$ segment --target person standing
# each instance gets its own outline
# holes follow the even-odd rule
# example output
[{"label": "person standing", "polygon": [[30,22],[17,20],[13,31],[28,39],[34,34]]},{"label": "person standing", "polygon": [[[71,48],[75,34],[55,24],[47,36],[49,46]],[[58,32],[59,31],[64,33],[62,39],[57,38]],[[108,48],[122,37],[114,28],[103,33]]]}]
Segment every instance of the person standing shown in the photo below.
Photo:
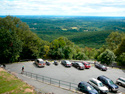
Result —
[{"label": "person standing", "polygon": [[24,71],[24,65],[22,68],[22,72],[21,73],[25,72]]}]

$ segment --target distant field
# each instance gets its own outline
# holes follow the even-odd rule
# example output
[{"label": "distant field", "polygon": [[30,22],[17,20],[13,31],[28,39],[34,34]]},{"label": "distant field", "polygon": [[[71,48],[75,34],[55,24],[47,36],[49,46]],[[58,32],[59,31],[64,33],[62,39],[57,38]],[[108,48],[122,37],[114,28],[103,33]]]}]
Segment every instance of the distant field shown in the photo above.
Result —
[{"label": "distant field", "polygon": [[11,75],[1,68],[0,69],[0,94],[36,94],[34,90],[33,91],[33,87],[30,86],[20,80],[15,77],[16,76]]},{"label": "distant field", "polygon": [[69,38],[70,40],[81,47],[85,47],[86,46],[95,48],[99,48],[100,47],[104,44],[105,44],[105,40],[110,33],[113,32],[117,31],[120,32],[125,32],[125,17],[79,17],[81,16],[73,17],[66,17],[42,16],[43,17],[37,16],[23,16],[25,17],[20,16],[19,17],[22,21],[27,23],[29,26],[32,32],[36,33],[41,39],[48,41],[50,41],[50,42],[59,37],[62,36]]}]

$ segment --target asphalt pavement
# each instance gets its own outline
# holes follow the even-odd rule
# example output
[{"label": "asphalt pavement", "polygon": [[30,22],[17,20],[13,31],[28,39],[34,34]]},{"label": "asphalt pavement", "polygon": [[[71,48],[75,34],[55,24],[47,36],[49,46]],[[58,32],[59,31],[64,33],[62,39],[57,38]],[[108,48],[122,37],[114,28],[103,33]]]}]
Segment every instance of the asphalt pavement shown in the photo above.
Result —
[{"label": "asphalt pavement", "polygon": [[[79,70],[73,67],[69,68],[67,68],[60,64],[57,66],[53,65],[55,64],[52,64],[52,62],[50,66],[46,66],[43,68],[39,68],[33,63],[35,62],[30,61],[28,62],[18,63],[10,64],[6,65],[6,69],[9,71],[14,72],[18,75],[19,78],[24,80],[25,81],[29,84],[34,86],[35,87],[37,91],[44,92],[42,93],[48,92],[52,93],[53,92],[55,94],[75,94],[75,93],[68,90],[62,89],[58,87],[57,87],[47,84],[39,82],[33,79],[32,79],[20,74],[21,73],[21,69],[23,65],[24,67],[24,71],[30,72],[41,75],[53,78],[60,80],[66,81],[78,84],[81,81],[87,81],[85,82],[89,81],[90,78],[96,78],[101,75],[104,75],[111,79],[115,82],[118,77],[124,77],[125,79],[125,70],[124,70],[113,68],[108,67],[108,70],[106,71],[102,71],[98,69],[93,66],[89,69],[81,70]],[[122,94],[125,94],[125,88],[120,86],[118,87],[120,87],[118,92],[122,92]]]}]

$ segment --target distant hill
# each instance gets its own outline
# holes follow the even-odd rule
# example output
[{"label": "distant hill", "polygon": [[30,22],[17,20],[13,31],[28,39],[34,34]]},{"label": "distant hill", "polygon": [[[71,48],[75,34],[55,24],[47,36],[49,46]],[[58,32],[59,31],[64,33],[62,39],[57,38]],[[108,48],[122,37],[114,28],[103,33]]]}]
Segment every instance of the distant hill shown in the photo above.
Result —
[{"label": "distant hill", "polygon": [[57,38],[61,36],[65,36],[66,37],[73,42],[81,47],[85,47],[86,46],[95,48],[99,48],[100,47],[104,44],[105,44],[105,40],[109,34],[113,31],[125,32],[125,17],[83,17],[79,16],[75,17],[71,16],[72,17],[68,16],[63,17],[59,16],[18,16],[22,21],[27,23],[29,26],[32,32],[35,32],[38,36],[44,40],[48,41],[52,41]]}]

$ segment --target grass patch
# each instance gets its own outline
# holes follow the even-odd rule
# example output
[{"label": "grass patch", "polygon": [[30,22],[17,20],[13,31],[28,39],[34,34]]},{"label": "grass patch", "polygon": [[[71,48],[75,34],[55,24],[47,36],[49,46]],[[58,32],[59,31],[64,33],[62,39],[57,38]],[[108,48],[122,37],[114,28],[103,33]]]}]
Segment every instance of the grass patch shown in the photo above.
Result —
[{"label": "grass patch", "polygon": [[3,70],[0,70],[0,94],[4,93],[11,94],[36,94],[36,92],[32,89],[34,88],[25,83],[20,80],[14,76],[10,74]]},{"label": "grass patch", "polygon": [[73,29],[79,29],[76,27],[70,27]]}]

